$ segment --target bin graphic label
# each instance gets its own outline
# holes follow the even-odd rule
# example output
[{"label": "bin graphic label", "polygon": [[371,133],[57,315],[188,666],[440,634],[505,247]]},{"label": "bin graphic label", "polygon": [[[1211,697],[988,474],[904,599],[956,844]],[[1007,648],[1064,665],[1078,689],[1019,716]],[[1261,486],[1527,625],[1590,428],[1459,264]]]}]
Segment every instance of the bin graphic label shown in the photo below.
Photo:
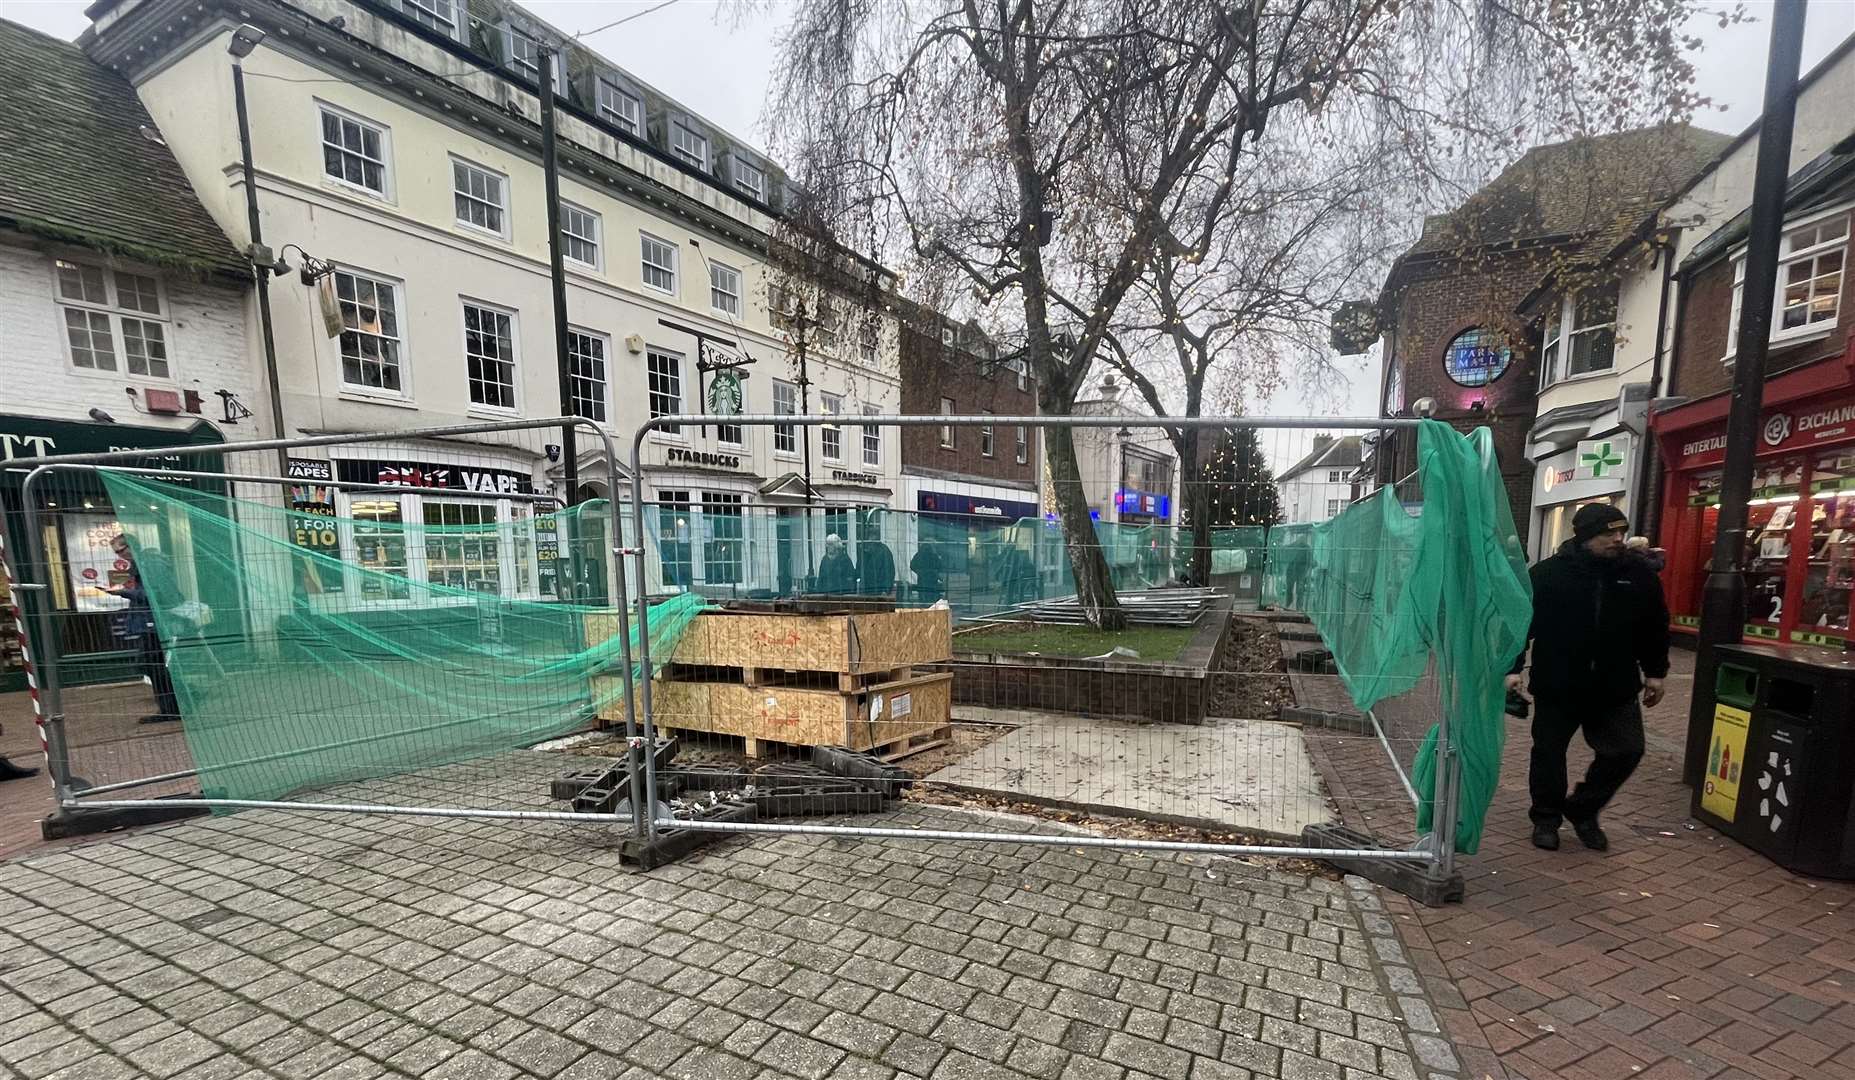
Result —
[{"label": "bin graphic label", "polygon": [[1715,710],[1708,760],[1708,769],[1703,781],[1701,805],[1704,811],[1726,822],[1734,822],[1739,792],[1739,783],[1744,765],[1746,740],[1750,717],[1749,711],[1718,703]]}]

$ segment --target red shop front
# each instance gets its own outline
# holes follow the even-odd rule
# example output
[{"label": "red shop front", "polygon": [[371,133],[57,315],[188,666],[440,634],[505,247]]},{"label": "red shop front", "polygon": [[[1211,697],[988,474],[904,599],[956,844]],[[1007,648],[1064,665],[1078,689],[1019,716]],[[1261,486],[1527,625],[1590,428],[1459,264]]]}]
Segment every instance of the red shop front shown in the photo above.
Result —
[{"label": "red shop front", "polygon": [[[1855,468],[1855,378],[1851,378],[1851,356],[1819,362],[1769,380],[1766,387],[1748,515],[1746,558],[1747,638],[1855,649]],[[1717,534],[1728,399],[1722,394],[1656,414],[1652,421],[1667,469],[1660,539],[1670,555],[1663,581],[1677,630],[1698,628],[1702,591]]]}]

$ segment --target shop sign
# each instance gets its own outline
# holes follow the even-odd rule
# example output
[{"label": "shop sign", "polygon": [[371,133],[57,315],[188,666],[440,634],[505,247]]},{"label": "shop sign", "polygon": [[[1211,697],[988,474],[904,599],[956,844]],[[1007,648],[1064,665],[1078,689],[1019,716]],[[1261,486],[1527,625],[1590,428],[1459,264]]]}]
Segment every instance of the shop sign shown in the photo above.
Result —
[{"label": "shop sign", "polygon": [[[1855,399],[1845,398],[1824,406],[1799,408],[1792,406],[1767,410],[1763,417],[1757,449],[1761,454],[1806,448],[1823,443],[1855,438]],[[1725,428],[1722,423],[1681,443],[1679,459],[1672,463],[1677,469],[1718,463],[1724,460],[1726,444]]]},{"label": "shop sign", "polygon": [[833,469],[831,475],[834,482],[872,486],[876,485],[880,479],[877,474],[866,472],[856,472],[839,469]]},{"label": "shop sign", "polygon": [[708,406],[711,415],[732,416],[741,414],[743,399],[740,376],[733,370],[724,369],[714,373],[708,389]]},{"label": "shop sign", "polygon": [[1603,479],[1622,480],[1627,478],[1629,441],[1620,436],[1613,439],[1580,441],[1576,448],[1575,479]]},{"label": "shop sign", "polygon": [[929,514],[971,516],[1006,521],[1040,517],[1039,508],[1035,503],[992,499],[979,496],[920,491],[917,498],[918,510]]},{"label": "shop sign", "polygon": [[413,461],[378,461],[341,459],[335,463],[339,477],[343,482],[419,488],[463,490],[486,493],[527,493],[533,490],[531,476],[511,470]]},{"label": "shop sign", "polygon": [[690,450],[678,447],[669,447],[666,452],[666,463],[739,470],[742,466],[739,455]]},{"label": "shop sign", "polygon": [[1170,495],[1151,493],[1129,488],[1116,490],[1115,497],[1116,508],[1123,514],[1139,514],[1163,518],[1169,517],[1170,507]]},{"label": "shop sign", "polygon": [[326,483],[334,480],[332,463],[325,459],[288,458],[286,464],[286,476],[290,479],[322,482]]}]

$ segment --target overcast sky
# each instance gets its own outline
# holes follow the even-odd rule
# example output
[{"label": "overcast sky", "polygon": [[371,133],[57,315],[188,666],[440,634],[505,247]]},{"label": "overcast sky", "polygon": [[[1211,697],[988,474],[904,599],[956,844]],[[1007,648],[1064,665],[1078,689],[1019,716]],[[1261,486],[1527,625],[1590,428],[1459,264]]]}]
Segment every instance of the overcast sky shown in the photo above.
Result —
[{"label": "overcast sky", "polygon": [[[787,16],[781,0],[767,0],[759,5],[721,4],[711,0],[651,0],[531,0],[523,5],[569,34],[588,34],[583,43],[738,137],[763,150],[767,143],[763,105],[774,56],[774,39]],[[1705,42],[1697,59],[1699,90],[1716,104],[1694,118],[1697,124],[1735,134],[1756,119],[1762,96],[1770,3],[1751,0],[1745,5],[1754,20],[1721,30],[1715,19],[1696,19],[1690,30]],[[1273,413],[1376,414],[1377,360],[1342,361],[1349,386],[1332,388],[1317,401],[1306,401],[1300,388],[1278,396],[1264,411]],[[65,38],[74,38],[87,24],[82,12],[90,0],[0,0],[0,15]],[[1803,65],[1807,70],[1855,30],[1855,0],[1820,0],[1810,5]],[[629,16],[622,25],[587,33]]]}]

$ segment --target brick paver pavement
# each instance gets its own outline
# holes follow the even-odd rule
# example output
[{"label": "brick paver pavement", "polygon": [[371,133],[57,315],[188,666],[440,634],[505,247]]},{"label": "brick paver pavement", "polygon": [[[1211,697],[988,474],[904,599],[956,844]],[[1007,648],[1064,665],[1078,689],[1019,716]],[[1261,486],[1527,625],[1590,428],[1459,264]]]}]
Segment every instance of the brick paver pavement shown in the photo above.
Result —
[{"label": "brick paver pavement", "polygon": [[[1672,1078],[1855,1079],[1855,885],[1800,878],[1688,819],[1689,789],[1679,783],[1681,745],[1692,682],[1692,654],[1677,652],[1669,700],[1648,714],[1648,756],[1602,819],[1613,844],[1609,854],[1587,852],[1567,828],[1561,852],[1533,849],[1526,812],[1527,723],[1510,719],[1501,780],[1480,853],[1462,860],[1468,899],[1460,906],[1427,910],[1393,895],[1386,900],[1419,969],[1427,974],[1472,1077],[1581,1080]],[[1396,779],[1367,769],[1376,743],[1320,741],[1317,763],[1355,789],[1374,793]],[[1406,746],[1434,716],[1395,705],[1379,712]],[[1380,813],[1369,825],[1385,836],[1409,836],[1410,817]],[[1572,752],[1572,775],[1579,776],[1590,754],[1579,741]]]},{"label": "brick paver pavement", "polygon": [[[1046,846],[783,836],[729,839],[688,861],[644,875],[620,867],[610,831],[595,826],[253,813],[173,825],[0,863],[0,1072],[96,1080],[135,1075],[190,1077],[675,1078],[766,1080],[789,1077],[1171,1080],[1402,1080],[1457,1075],[1454,1055],[1373,889],[1236,861]],[[880,822],[908,827],[1026,828],[1024,820],[905,804]],[[535,800],[559,758],[513,754],[487,801]]]}]

